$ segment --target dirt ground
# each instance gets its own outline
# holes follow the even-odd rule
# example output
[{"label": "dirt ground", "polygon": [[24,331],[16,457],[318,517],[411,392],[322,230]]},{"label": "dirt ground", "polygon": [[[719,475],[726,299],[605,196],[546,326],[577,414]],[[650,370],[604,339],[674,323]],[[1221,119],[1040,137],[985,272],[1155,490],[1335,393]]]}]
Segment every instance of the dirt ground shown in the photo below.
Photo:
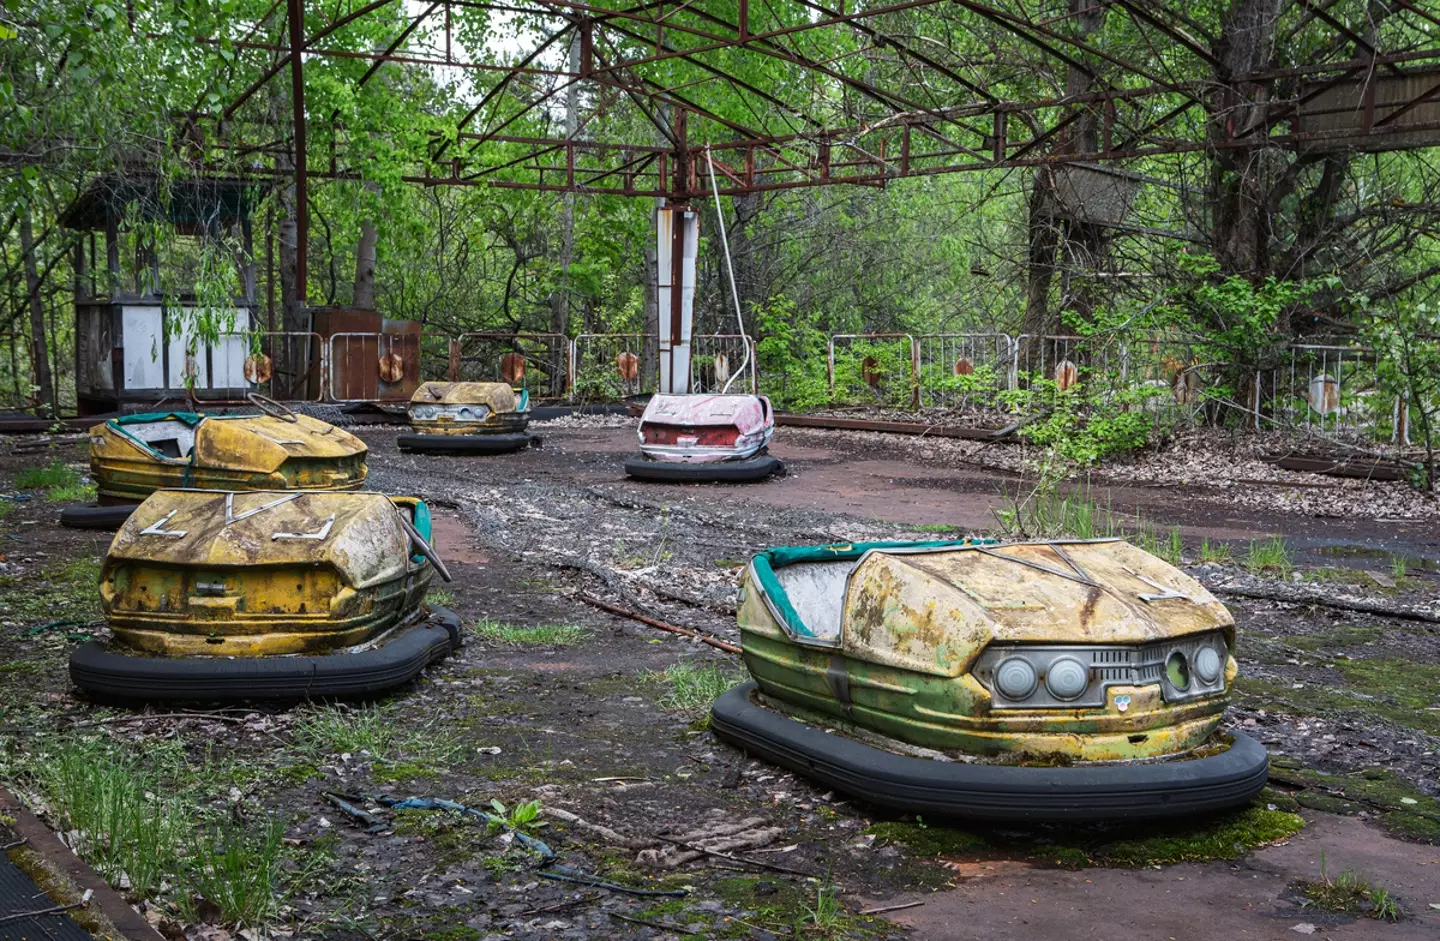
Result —
[{"label": "dirt ground", "polygon": [[[56,502],[11,486],[17,472],[55,459],[83,464],[84,440],[0,442],[0,488],[13,502],[0,524],[0,771],[8,784],[47,811],[35,764],[68,740],[93,739],[136,754],[181,754],[186,786],[208,813],[240,821],[282,820],[288,853],[279,921],[247,937],[346,938],[1037,938],[1435,938],[1440,930],[1440,623],[1315,604],[1326,597],[1404,611],[1440,609],[1440,528],[1429,516],[1313,515],[1319,480],[1280,480],[1263,486],[1304,496],[1250,505],[1202,478],[1168,484],[1095,476],[1089,497],[1119,517],[1181,529],[1188,569],[1214,588],[1237,615],[1242,677],[1229,721],[1264,742],[1276,760],[1275,779],[1254,808],[1225,819],[1135,830],[986,830],[890,816],[738,754],[706,731],[703,708],[681,706],[661,674],[677,664],[717,665],[725,676],[739,676],[733,656],[583,604],[581,592],[735,642],[733,587],[740,563],[763,546],[989,531],[1020,479],[967,450],[964,464],[940,447],[892,436],[782,428],[771,451],[786,462],[789,476],[746,487],[638,485],[620,470],[635,441],[632,423],[577,419],[537,425],[544,447],[505,457],[468,460],[398,454],[392,428],[361,429],[370,449],[370,489],[423,496],[437,509],[436,546],[456,576],[443,598],[472,627],[465,649],[377,707],[399,737],[387,752],[329,751],[310,733],[317,707],[216,711],[148,718],[87,703],[69,690],[64,658],[77,639],[97,632],[93,580],[108,538],[59,529]],[[373,834],[325,798],[324,792],[450,798],[472,807],[540,800],[549,826],[537,831],[565,865],[613,887],[553,880],[520,846],[460,815],[399,811]],[[1397,923],[1303,906],[1302,883],[1335,878],[1351,871],[1400,901]],[[228,930],[185,920],[163,894],[140,906],[170,937],[226,938]],[[1248,572],[1243,564],[1251,541],[1275,536],[1291,546],[1294,572]],[[487,626],[580,628],[544,646],[513,641]],[[1345,484],[1347,505],[1411,506],[1409,495]],[[734,849],[681,862],[682,847],[730,830]],[[1295,812],[1306,826],[1275,837],[1256,825]],[[1231,547],[1232,562],[1199,560],[1201,540]],[[1305,594],[1311,603],[1259,600],[1228,592]]]}]

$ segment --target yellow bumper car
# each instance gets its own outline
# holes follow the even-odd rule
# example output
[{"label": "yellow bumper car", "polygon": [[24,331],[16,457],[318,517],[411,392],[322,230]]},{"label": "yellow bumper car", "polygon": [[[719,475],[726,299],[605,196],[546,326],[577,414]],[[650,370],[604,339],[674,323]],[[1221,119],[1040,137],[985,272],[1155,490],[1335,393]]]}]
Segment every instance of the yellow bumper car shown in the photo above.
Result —
[{"label": "yellow bumper car", "polygon": [[206,490],[299,490],[344,491],[361,489],[366,479],[366,446],[359,438],[323,421],[298,414],[262,396],[250,396],[263,414],[251,416],[211,416],[189,412],[145,413],[114,418],[89,429],[91,468],[98,492],[97,505],[62,510],[61,524],[73,528],[115,530],[141,501],[160,488],[190,488]]},{"label": "yellow bumper car", "polygon": [[1242,734],[1219,732],[1237,669],[1233,617],[1202,585],[1167,563],[1120,540],[1058,541],[1001,545],[986,540],[960,543],[892,543],[772,549],[754,556],[742,579],[739,624],[750,682],[719,697],[712,710],[712,729],[743,749],[880,805],[916,813],[989,819],[1084,820],[1173,816],[1223,808],[1250,800],[1266,782],[1269,759],[1263,746]]},{"label": "yellow bumper car", "polygon": [[293,491],[212,492],[162,489],[138,507],[117,533],[101,569],[100,604],[113,636],[109,643],[89,642],[76,650],[70,660],[71,679],[83,690],[104,698],[150,700],[299,699],[373,694],[403,683],[460,646],[459,625],[452,613],[423,604],[434,574],[449,577],[429,543],[430,513],[419,499],[378,494]]},{"label": "yellow bumper car", "polygon": [[506,382],[425,382],[413,395],[407,412],[413,433],[398,435],[397,444],[401,451],[430,454],[485,455],[509,453],[540,444],[540,437],[526,432],[530,417],[528,390],[515,390]]}]

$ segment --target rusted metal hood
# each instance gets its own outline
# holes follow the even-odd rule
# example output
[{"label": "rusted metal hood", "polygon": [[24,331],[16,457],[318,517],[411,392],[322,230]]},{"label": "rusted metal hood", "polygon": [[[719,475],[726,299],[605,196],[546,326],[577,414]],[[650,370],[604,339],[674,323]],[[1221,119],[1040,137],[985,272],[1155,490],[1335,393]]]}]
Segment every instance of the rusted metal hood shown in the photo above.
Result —
[{"label": "rusted metal hood", "polygon": [[493,412],[503,412],[514,411],[517,407],[517,398],[513,389],[507,382],[451,382],[431,381],[421,385],[411,398],[411,405],[425,404],[438,405],[485,405]]},{"label": "rusted metal hood", "polygon": [[652,396],[641,418],[642,422],[693,427],[719,426],[734,427],[744,436],[761,432],[768,426],[773,426],[773,417],[767,400],[760,396],[747,394],[673,395],[656,394]]},{"label": "rusted metal hood", "polygon": [[345,584],[358,588],[405,577],[410,548],[395,505],[385,494],[289,491],[223,492],[162,490],[153,494],[135,510],[115,537],[105,563],[106,570],[128,562],[219,570],[263,566],[332,568]]},{"label": "rusted metal hood", "polygon": [[960,675],[989,643],[1104,644],[1138,644],[1234,626],[1231,614],[1200,583],[1159,559],[1120,540],[1017,544],[919,552],[869,552],[857,563],[846,588],[841,644],[847,654],[868,661],[933,673]]},{"label": "rusted metal hood", "polygon": [[202,465],[258,473],[274,473],[289,459],[318,459],[329,460],[366,455],[367,447],[359,438],[328,423],[303,415],[297,415],[294,422],[269,416],[223,417],[208,417],[196,427],[195,450],[196,462]]}]

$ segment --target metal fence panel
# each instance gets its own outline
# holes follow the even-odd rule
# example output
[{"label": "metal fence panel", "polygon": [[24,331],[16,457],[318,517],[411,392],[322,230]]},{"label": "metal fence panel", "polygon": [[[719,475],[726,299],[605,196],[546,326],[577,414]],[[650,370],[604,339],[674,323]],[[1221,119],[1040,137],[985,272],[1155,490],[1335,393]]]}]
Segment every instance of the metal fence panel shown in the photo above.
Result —
[{"label": "metal fence panel", "polygon": [[917,374],[918,350],[913,335],[901,333],[833,334],[829,340],[827,354],[827,372],[831,402],[838,404],[869,404],[893,407],[909,407],[917,404],[919,387]]},{"label": "metal fence panel", "polygon": [[221,335],[225,342],[240,344],[245,351],[237,366],[233,357],[217,358],[212,365],[210,376],[213,386],[226,389],[244,389],[257,392],[278,401],[322,401],[326,392],[327,347],[318,333],[298,331],[237,331]]},{"label": "metal fence panel", "polygon": [[328,371],[330,400],[337,402],[375,402],[388,403],[407,402],[423,380],[447,378],[450,374],[451,338],[437,334],[413,333],[337,333],[330,336]]},{"label": "metal fence panel", "polygon": [[[693,337],[691,363],[691,391],[695,393],[720,393],[732,376],[737,376],[730,387],[732,392],[746,392],[754,394],[758,391],[757,350],[755,340],[747,335],[735,334],[701,335]],[[744,366],[744,375],[735,375]]]},{"label": "metal fence panel", "polygon": [[618,401],[627,397],[655,392],[658,385],[657,341],[653,334],[620,333],[616,334],[582,334],[576,337],[572,349],[572,401],[589,402],[603,402]]},{"label": "metal fence panel", "polygon": [[454,339],[452,358],[453,378],[457,381],[507,382],[516,387],[529,390],[532,400],[548,399],[556,400],[568,397],[574,384],[572,342],[561,333],[499,333],[471,332],[461,334]]},{"label": "metal fence panel", "polygon": [[924,334],[916,338],[920,405],[956,408],[995,408],[999,403],[997,394],[1012,387],[1015,341],[1010,336],[1000,333]]}]

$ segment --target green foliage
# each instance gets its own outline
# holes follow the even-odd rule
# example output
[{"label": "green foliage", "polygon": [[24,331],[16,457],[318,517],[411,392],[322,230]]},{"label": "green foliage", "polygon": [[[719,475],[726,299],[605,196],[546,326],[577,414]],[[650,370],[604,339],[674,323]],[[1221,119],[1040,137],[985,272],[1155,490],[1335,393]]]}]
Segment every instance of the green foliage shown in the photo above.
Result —
[{"label": "green foliage", "polygon": [[492,799],[490,806],[495,819],[490,821],[489,827],[493,832],[505,828],[529,833],[544,827],[548,824],[539,819],[544,810],[540,800],[532,800],[521,802],[512,808],[497,799]]},{"label": "green foliage", "polygon": [[828,333],[818,325],[818,311],[800,311],[794,302],[782,295],[751,306],[757,341],[758,372],[764,377],[764,390],[778,408],[801,410],[825,405],[830,399],[826,365]]},{"label": "green foliage", "polygon": [[1282,578],[1288,578],[1292,570],[1293,566],[1288,547],[1283,538],[1277,537],[1262,541],[1251,540],[1245,564],[1247,569],[1255,573],[1267,573],[1274,574]]},{"label": "green foliage", "polygon": [[1200,549],[1200,561],[1205,563],[1228,564],[1232,563],[1232,556],[1230,546],[1224,543],[1211,544],[1207,538],[1202,538]]},{"label": "green foliage", "polygon": [[1332,880],[1328,875],[1325,854],[1321,849],[1321,880],[1301,883],[1301,907],[1313,907],[1324,911],[1367,916],[1378,920],[1394,922],[1400,920],[1402,913],[1398,900],[1387,890],[1374,884],[1368,879],[1349,869],[1343,871]]},{"label": "green foliage", "polygon": [[693,714],[707,710],[719,696],[747,678],[743,670],[710,662],[681,661],[660,672],[642,674],[642,679],[663,685],[668,689],[660,701],[665,708]]},{"label": "green foliage", "polygon": [[37,788],[44,794],[63,831],[77,831],[81,838],[76,850],[113,884],[128,884],[135,897],[150,898],[157,894],[166,878],[177,869],[178,844],[191,825],[188,809],[174,798],[162,796],[167,792],[156,774],[139,761],[91,743],[75,743],[39,754],[31,764]]},{"label": "green foliage", "polygon": [[481,639],[521,646],[570,646],[580,643],[590,635],[585,628],[576,625],[556,624],[529,626],[512,624],[485,619],[475,623],[471,629]]},{"label": "green foliage", "polygon": [[48,490],[69,488],[78,486],[80,482],[79,474],[58,458],[46,466],[25,468],[16,475],[15,485],[18,490],[44,489]]},{"label": "green foliage", "polygon": [[421,773],[441,769],[457,758],[466,748],[437,717],[418,723],[394,710],[379,706],[326,705],[309,708],[302,714],[294,732],[295,745],[300,754],[315,761],[330,761],[347,754],[353,760],[369,760],[380,772],[401,767]]},{"label": "green foliage", "polygon": [[278,913],[280,896],[277,890],[282,859],[284,827],[280,821],[271,821],[258,834],[247,834],[233,827],[202,829],[191,833],[188,881],[194,895],[182,900],[181,907],[191,921],[199,920],[199,903],[206,902],[216,907],[224,923],[248,927],[260,927],[271,921]]}]

